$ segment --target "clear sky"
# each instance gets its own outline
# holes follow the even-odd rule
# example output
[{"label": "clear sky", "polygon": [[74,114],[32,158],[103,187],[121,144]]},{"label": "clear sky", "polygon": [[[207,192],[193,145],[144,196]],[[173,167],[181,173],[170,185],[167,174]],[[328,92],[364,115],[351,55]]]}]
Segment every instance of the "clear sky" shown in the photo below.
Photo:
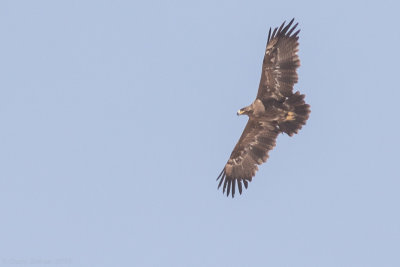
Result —
[{"label": "clear sky", "polygon": [[[0,9],[0,266],[174,266],[325,266],[400,266],[400,194],[399,87],[400,38],[399,5],[394,1],[145,1],[14,1],[1,0]],[[238,109],[251,103],[256,96],[268,29],[294,17],[301,27],[299,83],[294,88],[305,94],[312,111],[308,124],[294,137],[280,135],[267,163],[263,165],[244,194],[231,200],[217,190],[216,178],[226,162],[248,119],[235,116]]]}]

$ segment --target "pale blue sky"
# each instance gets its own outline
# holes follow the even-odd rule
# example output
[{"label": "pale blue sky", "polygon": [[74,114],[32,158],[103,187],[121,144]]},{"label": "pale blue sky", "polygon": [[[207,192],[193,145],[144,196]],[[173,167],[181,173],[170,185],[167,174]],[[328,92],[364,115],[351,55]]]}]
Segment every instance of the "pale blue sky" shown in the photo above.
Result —
[{"label": "pale blue sky", "polygon": [[[400,224],[399,117],[400,5],[393,1],[192,1],[2,1],[0,5],[0,266],[174,266],[350,266],[400,266]],[[291,138],[281,135],[274,150],[244,194],[234,199],[223,196],[215,180],[226,162],[246,123],[246,118],[235,116],[238,109],[251,103],[256,94],[268,28],[296,17],[301,29],[299,82],[294,88],[305,94],[312,111],[309,121],[299,134]]]}]

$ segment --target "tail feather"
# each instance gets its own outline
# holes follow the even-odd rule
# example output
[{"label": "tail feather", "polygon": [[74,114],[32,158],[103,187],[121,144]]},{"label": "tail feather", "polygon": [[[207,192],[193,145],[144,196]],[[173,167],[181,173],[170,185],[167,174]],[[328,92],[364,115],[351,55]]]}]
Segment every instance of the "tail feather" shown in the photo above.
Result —
[{"label": "tail feather", "polygon": [[305,125],[310,113],[310,106],[304,102],[305,95],[300,94],[298,91],[290,96],[285,102],[288,108],[288,112],[285,120],[281,121],[279,124],[281,131],[284,132],[290,136],[297,134],[304,124]]}]

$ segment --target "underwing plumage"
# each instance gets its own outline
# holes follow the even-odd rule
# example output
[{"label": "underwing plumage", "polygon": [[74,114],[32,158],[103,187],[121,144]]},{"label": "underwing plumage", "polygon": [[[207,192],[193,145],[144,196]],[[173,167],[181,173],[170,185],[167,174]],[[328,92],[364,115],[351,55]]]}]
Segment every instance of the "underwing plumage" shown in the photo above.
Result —
[{"label": "underwing plumage", "polygon": [[297,54],[299,45],[298,38],[300,30],[296,30],[298,23],[293,25],[294,18],[285,27],[285,21],[279,28],[277,27],[271,32],[271,27],[269,30],[267,44],[262,66],[261,78],[256,98],[252,104],[238,111],[238,115],[248,115],[249,120],[239,140],[233,150],[227,163],[217,178],[219,189],[222,185],[223,193],[231,194],[233,199],[235,194],[236,184],[240,194],[242,194],[242,182],[246,189],[254,176],[260,165],[268,160],[268,152],[275,147],[277,136],[281,133],[285,133],[291,136],[299,131],[306,122],[310,113],[310,106],[304,102],[305,95],[293,91],[294,84],[298,81],[297,69],[300,65],[300,60]]}]

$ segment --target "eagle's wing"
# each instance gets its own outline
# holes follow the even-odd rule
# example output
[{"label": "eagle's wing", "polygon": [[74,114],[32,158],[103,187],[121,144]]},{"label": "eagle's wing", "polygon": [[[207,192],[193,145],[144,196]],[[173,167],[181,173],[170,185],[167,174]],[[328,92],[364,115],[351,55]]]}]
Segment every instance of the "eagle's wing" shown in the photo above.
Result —
[{"label": "eagle's wing", "polygon": [[265,55],[263,62],[261,78],[257,96],[261,100],[268,98],[273,98],[280,100],[291,95],[293,90],[293,86],[298,80],[296,69],[300,66],[300,61],[297,54],[298,50],[298,34],[301,30],[294,31],[298,25],[297,23],[292,27],[294,19],[292,19],[286,27],[284,22],[279,28],[275,28],[271,35],[271,29],[270,27]]},{"label": "eagle's wing", "polygon": [[217,179],[221,179],[219,183],[218,188],[223,184],[223,192],[227,191],[227,197],[232,189],[232,197],[234,197],[235,192],[236,180],[238,185],[239,193],[242,194],[242,181],[246,189],[248,186],[248,182],[250,182],[258,169],[257,165],[261,164],[267,160],[269,151],[275,146],[277,136],[279,133],[276,122],[258,118],[257,120],[250,118],[238,142],[233,150],[227,163]]}]

